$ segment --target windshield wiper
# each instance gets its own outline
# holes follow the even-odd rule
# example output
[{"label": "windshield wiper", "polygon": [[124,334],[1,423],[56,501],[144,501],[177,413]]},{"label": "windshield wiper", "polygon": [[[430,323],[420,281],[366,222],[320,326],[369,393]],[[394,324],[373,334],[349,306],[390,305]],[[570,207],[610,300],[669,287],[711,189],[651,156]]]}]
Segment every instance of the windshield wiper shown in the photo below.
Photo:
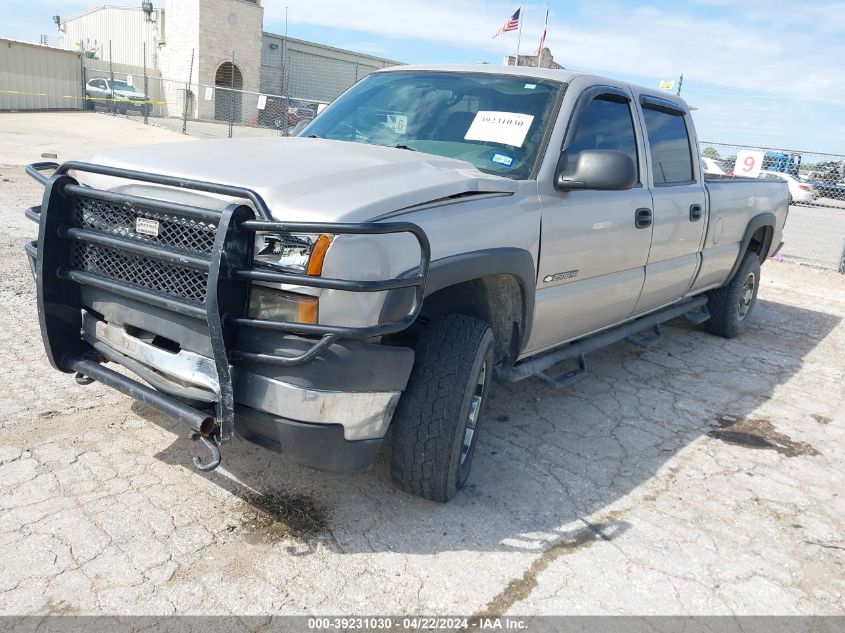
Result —
[{"label": "windshield wiper", "polygon": [[322,138],[315,134],[311,134],[306,137],[308,138]]},{"label": "windshield wiper", "polygon": [[417,151],[416,148],[403,144],[398,144],[393,146],[394,148],[407,150],[412,151]]}]

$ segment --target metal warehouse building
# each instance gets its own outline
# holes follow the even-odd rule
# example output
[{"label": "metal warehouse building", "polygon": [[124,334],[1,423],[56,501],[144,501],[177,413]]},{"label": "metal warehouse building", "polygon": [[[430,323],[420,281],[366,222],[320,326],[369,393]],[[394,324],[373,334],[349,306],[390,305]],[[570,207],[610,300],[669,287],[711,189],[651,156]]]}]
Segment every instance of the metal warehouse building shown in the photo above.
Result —
[{"label": "metal warehouse building", "polygon": [[0,38],[0,110],[55,109],[73,108],[78,106],[82,98],[82,91],[80,78],[80,53],[69,51],[59,51],[50,47]]}]

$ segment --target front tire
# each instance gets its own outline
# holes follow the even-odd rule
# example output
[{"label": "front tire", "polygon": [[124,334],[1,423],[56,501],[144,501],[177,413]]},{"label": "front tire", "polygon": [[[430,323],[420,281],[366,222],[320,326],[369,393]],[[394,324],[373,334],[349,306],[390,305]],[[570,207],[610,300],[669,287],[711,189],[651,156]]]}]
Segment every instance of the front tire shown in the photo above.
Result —
[{"label": "front tire", "polygon": [[432,320],[417,340],[415,363],[407,387],[401,398],[392,423],[393,430],[391,464],[391,475],[396,485],[408,493],[436,501],[447,502],[464,486],[468,478],[478,438],[479,428],[492,377],[494,338],[490,326],[482,320],[465,315],[454,314]]},{"label": "front tire", "polygon": [[760,283],[760,272],[761,266],[759,256],[750,250],[745,255],[741,264],[734,276],[728,284],[709,293],[709,308],[711,316],[707,323],[708,330],[713,334],[729,339],[737,337],[745,331],[751,313],[755,307]]}]

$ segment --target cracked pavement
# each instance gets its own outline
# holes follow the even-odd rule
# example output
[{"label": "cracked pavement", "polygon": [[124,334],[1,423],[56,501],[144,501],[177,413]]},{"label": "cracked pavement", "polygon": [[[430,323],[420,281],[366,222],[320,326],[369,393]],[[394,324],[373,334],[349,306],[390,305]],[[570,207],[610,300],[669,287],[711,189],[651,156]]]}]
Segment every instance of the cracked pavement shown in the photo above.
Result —
[{"label": "cracked pavement", "polygon": [[[760,298],[747,335],[727,342],[677,320],[666,326],[663,343],[644,351],[623,342],[589,356],[589,376],[564,390],[554,390],[537,380],[494,385],[468,488],[446,505],[419,500],[392,488],[384,454],[370,472],[345,475],[309,471],[239,439],[223,447],[223,467],[206,475],[189,467],[195,448],[182,426],[97,384],[83,387],[49,367],[40,342],[33,285],[22,247],[37,232],[21,210],[38,201],[41,189],[16,166],[0,167],[0,319],[0,346],[7,360],[0,368],[0,609],[2,614],[563,614],[839,614],[845,614],[845,323],[845,276],[786,263],[764,265]],[[315,509],[325,520],[306,534],[256,507],[256,494],[278,491],[294,511]]]}]

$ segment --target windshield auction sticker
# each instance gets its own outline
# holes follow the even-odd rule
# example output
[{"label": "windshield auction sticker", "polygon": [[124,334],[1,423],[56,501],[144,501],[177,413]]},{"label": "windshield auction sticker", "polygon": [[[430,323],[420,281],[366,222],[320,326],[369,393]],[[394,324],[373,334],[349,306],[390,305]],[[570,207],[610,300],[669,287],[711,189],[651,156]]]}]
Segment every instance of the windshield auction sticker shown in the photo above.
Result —
[{"label": "windshield auction sticker", "polygon": [[521,148],[535,116],[519,113],[488,111],[479,111],[476,115],[464,138],[466,140],[472,140],[505,144]]},{"label": "windshield auction sticker", "polygon": [[387,120],[385,126],[386,127],[393,130],[396,135],[403,135],[407,134],[408,117],[404,115],[387,115]]}]

